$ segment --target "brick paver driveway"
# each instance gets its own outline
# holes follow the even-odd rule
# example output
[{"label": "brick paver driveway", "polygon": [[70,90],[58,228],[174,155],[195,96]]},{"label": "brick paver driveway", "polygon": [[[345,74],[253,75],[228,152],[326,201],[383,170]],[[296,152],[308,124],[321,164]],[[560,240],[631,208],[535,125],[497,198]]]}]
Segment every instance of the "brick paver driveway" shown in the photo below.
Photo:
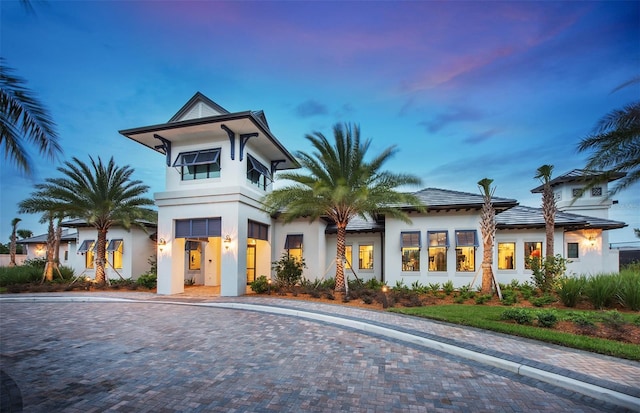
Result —
[{"label": "brick paver driveway", "polygon": [[111,410],[128,412],[223,411],[401,412],[587,412],[620,411],[598,401],[499,370],[412,345],[344,328],[294,317],[220,308],[182,306],[165,303],[12,302],[1,305],[0,367],[15,383],[21,394],[25,412],[53,411],[84,412]]}]

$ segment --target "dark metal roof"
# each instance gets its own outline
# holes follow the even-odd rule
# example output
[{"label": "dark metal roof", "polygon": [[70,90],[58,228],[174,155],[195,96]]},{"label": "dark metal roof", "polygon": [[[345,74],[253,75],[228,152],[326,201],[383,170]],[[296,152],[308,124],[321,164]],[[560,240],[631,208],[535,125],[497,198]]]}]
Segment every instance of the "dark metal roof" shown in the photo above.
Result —
[{"label": "dark metal roof", "polygon": [[[426,188],[413,194],[423,202],[428,211],[439,210],[458,210],[481,209],[484,202],[483,195],[470,193],[434,188]],[[517,200],[497,197],[493,197],[492,202],[496,212],[500,212],[518,205]],[[408,206],[399,206],[407,208]]]},{"label": "dark metal roof", "polygon": [[[19,240],[15,241],[20,244],[43,244],[47,242],[48,234],[42,234],[40,235],[24,239]],[[71,232],[67,229],[62,229],[61,241],[75,241],[77,236],[77,232]]]},{"label": "dark metal roof", "polygon": [[[72,219],[64,221],[59,226],[66,227],[74,228],[83,227],[93,227],[93,225],[87,223],[87,221],[81,218],[75,218],[77,219]],[[157,223],[143,220],[137,221],[141,223],[148,227],[153,228],[157,228]]]},{"label": "dark metal roof", "polygon": [[[368,233],[383,232],[385,227],[384,220],[379,220],[377,221],[369,219],[364,219],[361,217],[357,216],[352,218],[346,228],[347,233]],[[333,223],[329,223],[325,230],[325,234],[337,234],[337,226]]]},{"label": "dark metal roof", "polygon": [[176,121],[186,114],[196,102],[200,101],[211,107],[217,111],[223,114],[228,114],[230,112],[207,97],[198,91],[168,122],[170,123]]},{"label": "dark metal roof", "polygon": [[[496,215],[496,229],[540,229],[545,228],[545,222],[541,208],[536,208],[524,206],[517,206]],[[624,222],[558,211],[555,216],[555,226],[561,228],[567,231],[582,229],[601,229],[605,230],[621,228],[628,226]]]},{"label": "dark metal roof", "polygon": [[[614,172],[596,171],[581,169],[573,169],[573,170],[555,178],[550,181],[551,188],[552,187],[565,183],[569,183],[573,182],[585,185],[589,182],[598,181],[607,182],[611,182],[624,177],[625,173]],[[541,185],[531,190],[532,193],[541,193],[543,189],[544,185]]]}]

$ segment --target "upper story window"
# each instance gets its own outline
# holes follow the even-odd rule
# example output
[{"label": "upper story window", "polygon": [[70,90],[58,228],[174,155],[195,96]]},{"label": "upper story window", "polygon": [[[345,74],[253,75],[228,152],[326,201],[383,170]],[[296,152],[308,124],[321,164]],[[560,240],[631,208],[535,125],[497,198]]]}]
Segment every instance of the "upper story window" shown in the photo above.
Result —
[{"label": "upper story window", "polygon": [[271,175],[267,167],[261,163],[256,159],[250,155],[247,155],[247,177],[248,181],[262,189],[266,189],[268,183],[271,179]]},{"label": "upper story window", "polygon": [[602,195],[602,187],[592,187],[591,190],[591,196],[594,197],[601,197]]},{"label": "upper story window", "polygon": [[220,148],[215,149],[210,149],[188,152],[183,152],[179,154],[172,167],[180,167],[181,175],[181,180],[192,180],[199,179],[216,178],[220,177]]},{"label": "upper story window", "polygon": [[584,190],[581,188],[573,188],[572,191],[572,195],[574,198],[578,198],[583,196]]}]

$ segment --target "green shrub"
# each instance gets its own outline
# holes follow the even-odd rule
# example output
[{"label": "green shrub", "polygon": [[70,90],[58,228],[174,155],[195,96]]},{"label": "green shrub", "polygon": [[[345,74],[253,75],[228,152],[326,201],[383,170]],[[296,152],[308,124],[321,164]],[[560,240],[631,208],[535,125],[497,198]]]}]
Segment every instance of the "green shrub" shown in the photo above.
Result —
[{"label": "green shrub", "polygon": [[140,276],[137,280],[137,284],[148,289],[151,289],[156,288],[157,284],[157,274],[152,274],[148,273]]},{"label": "green shrub", "polygon": [[518,302],[517,293],[516,291],[510,289],[506,289],[506,290],[502,292],[502,304],[506,306],[514,305],[514,304]]},{"label": "green shrub", "polygon": [[542,307],[546,305],[548,305],[556,301],[555,297],[549,294],[548,294],[543,295],[543,296],[535,298],[531,300],[532,305],[533,305],[537,307]]},{"label": "green shrub", "polygon": [[601,321],[606,325],[616,330],[621,331],[627,323],[624,317],[617,311],[613,310],[614,311],[609,311],[604,313],[600,315]]},{"label": "green shrub", "polygon": [[429,283],[427,287],[428,291],[435,295],[440,291],[440,284],[438,283]]},{"label": "green shrub", "polygon": [[525,300],[530,300],[533,295],[534,297],[535,291],[535,287],[531,284],[527,282],[525,282],[519,285],[519,289],[520,293]]},{"label": "green shrub", "polygon": [[270,286],[268,282],[268,280],[266,276],[262,275],[263,276],[260,276],[251,283],[250,282],[250,287],[252,291],[258,294],[263,294],[269,291],[270,290]]},{"label": "green shrub", "polygon": [[43,270],[35,267],[22,265],[24,266],[6,267],[0,267],[0,287],[5,287],[10,285],[25,284],[40,282],[43,277]]},{"label": "green shrub", "polygon": [[449,280],[445,283],[444,283],[442,287],[444,292],[446,295],[450,295],[452,294],[454,290],[454,286],[452,281],[450,280]]},{"label": "green shrub", "polygon": [[482,294],[484,295],[477,296],[475,299],[475,303],[481,305],[491,300],[492,296],[491,294]]},{"label": "green shrub", "polygon": [[501,320],[512,320],[519,324],[532,324],[533,320],[532,312],[523,308],[513,308],[503,311],[500,317]]},{"label": "green shrub", "polygon": [[561,277],[558,281],[558,287],[555,289],[561,302],[568,307],[575,307],[582,297],[585,286],[587,282],[585,276],[579,277]]},{"label": "green shrub", "polygon": [[616,294],[616,298],[620,305],[635,311],[640,311],[640,270],[636,271],[630,270],[624,270],[619,274],[618,291]]},{"label": "green shrub", "polygon": [[324,289],[334,290],[335,288],[335,279],[334,277],[330,277],[330,278],[324,280],[319,284],[319,288]]},{"label": "green shrub", "polygon": [[543,292],[548,292],[552,291],[556,279],[564,274],[566,270],[566,265],[568,261],[559,254],[552,257],[529,257],[525,258],[526,263],[528,264],[532,271],[532,280],[538,289],[539,289]]},{"label": "green shrub", "polygon": [[591,317],[590,317],[583,313],[579,313],[577,314],[573,314],[569,315],[569,320],[576,324],[580,329],[594,328],[595,324]]},{"label": "green shrub", "polygon": [[272,263],[272,268],[275,273],[275,282],[278,287],[289,288],[301,283],[303,270],[306,266],[304,259],[297,259],[288,255],[288,254],[284,253],[279,260]]},{"label": "green shrub", "polygon": [[374,278],[371,278],[364,283],[364,287],[371,290],[380,290],[383,284],[383,283]]},{"label": "green shrub", "polygon": [[553,328],[557,324],[558,320],[558,316],[555,310],[544,310],[536,313],[536,319],[539,326],[547,328]]},{"label": "green shrub", "polygon": [[598,274],[588,279],[585,285],[584,294],[592,305],[597,309],[602,309],[610,306],[618,290],[617,279],[615,276],[604,274]]}]

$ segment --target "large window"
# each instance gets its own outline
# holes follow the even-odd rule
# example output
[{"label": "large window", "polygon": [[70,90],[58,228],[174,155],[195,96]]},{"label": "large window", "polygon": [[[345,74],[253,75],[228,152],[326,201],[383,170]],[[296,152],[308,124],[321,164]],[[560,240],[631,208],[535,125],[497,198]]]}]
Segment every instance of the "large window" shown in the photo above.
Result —
[{"label": "large window", "polygon": [[475,251],[478,246],[477,234],[476,230],[461,230],[459,231],[455,231],[456,245],[456,271],[461,272],[471,272],[475,271]]},{"label": "large window", "polygon": [[174,162],[173,167],[180,168],[182,180],[189,180],[213,178],[220,177],[220,148],[216,149],[212,149],[180,153]]},{"label": "large window", "polygon": [[106,250],[108,263],[111,266],[116,269],[122,269],[123,245],[123,239],[114,239],[107,242]]},{"label": "large window", "polygon": [[567,243],[567,258],[571,258],[575,259],[579,258],[579,244],[577,243]]},{"label": "large window", "polygon": [[191,219],[175,220],[175,238],[196,238],[221,237],[221,218],[200,218],[196,219]]},{"label": "large window", "polygon": [[449,246],[448,235],[448,231],[430,231],[427,233],[428,239],[429,267],[429,271],[447,271],[447,250]]},{"label": "large window", "polygon": [[197,241],[186,241],[185,246],[185,250],[188,256],[188,270],[201,270],[201,242]]},{"label": "large window", "polygon": [[511,270],[515,269],[515,243],[511,242],[506,243],[498,243],[498,270]]},{"label": "large window", "polygon": [[268,225],[249,220],[248,223],[248,239],[256,239],[261,240],[268,241]]},{"label": "large window", "polygon": [[303,257],[303,234],[295,234],[293,235],[287,235],[286,238],[284,247],[287,252],[288,257],[296,259],[300,261]]},{"label": "large window", "polygon": [[247,157],[247,178],[249,182],[264,190],[271,178],[268,168],[249,154]]},{"label": "large window", "polygon": [[[524,242],[524,257],[531,259],[541,259],[542,255],[542,242]],[[527,270],[531,268],[528,262],[525,259],[525,267]]]},{"label": "large window", "polygon": [[85,255],[85,268],[90,269],[94,269],[95,248],[95,244],[94,240],[84,240],[76,252]]},{"label": "large window", "polygon": [[413,231],[411,232],[402,232],[401,235],[402,270],[403,271],[420,271],[420,259],[421,239],[419,231]]},{"label": "large window", "polygon": [[359,269],[366,269],[371,270],[374,268],[373,253],[373,245],[359,245],[359,253],[358,257],[359,261]]},{"label": "large window", "polygon": [[345,258],[346,260],[345,265],[345,269],[351,269],[352,267],[352,257],[353,253],[352,250],[352,245],[345,245]]}]

